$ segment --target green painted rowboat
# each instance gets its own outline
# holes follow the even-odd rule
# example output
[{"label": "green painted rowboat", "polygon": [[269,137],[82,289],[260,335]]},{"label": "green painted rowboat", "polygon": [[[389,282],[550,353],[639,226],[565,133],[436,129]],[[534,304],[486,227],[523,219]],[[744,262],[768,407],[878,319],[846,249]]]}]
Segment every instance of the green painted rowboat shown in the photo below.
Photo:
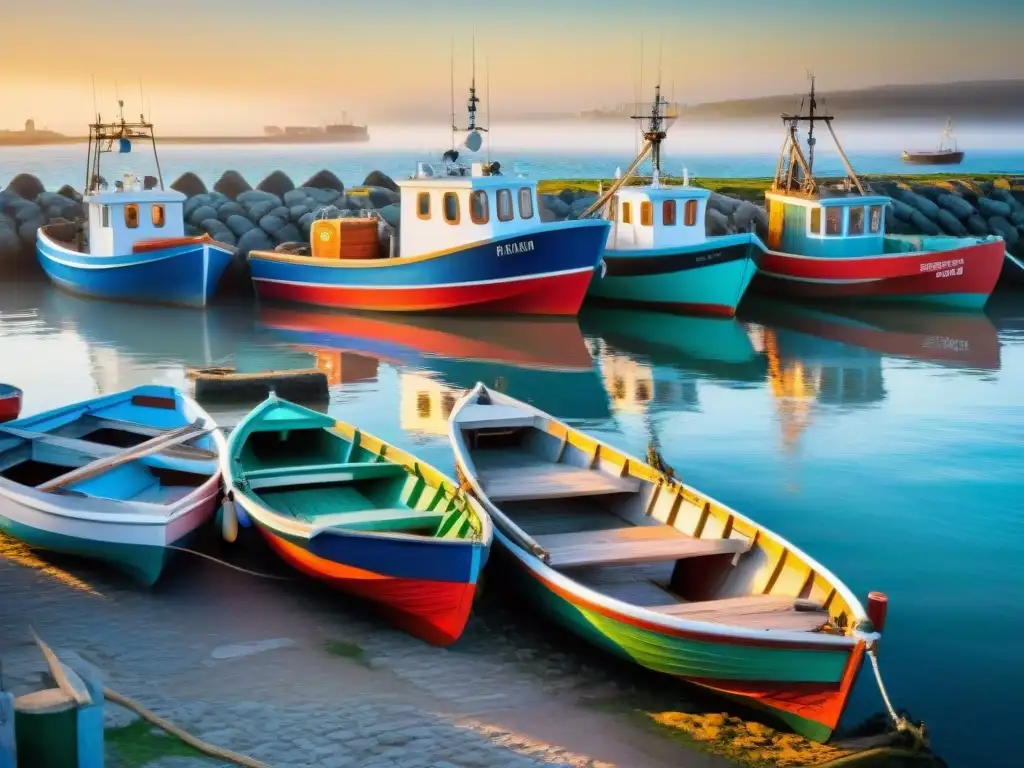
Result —
[{"label": "green painted rowboat", "polygon": [[839,579],[795,546],[746,517],[641,461],[578,431],[531,406],[478,384],[452,411],[448,429],[458,468],[495,523],[496,557],[508,568],[517,587],[549,617],[594,645],[647,667],[767,708],[802,735],[826,742],[837,726],[866,650],[880,638],[861,603]]}]

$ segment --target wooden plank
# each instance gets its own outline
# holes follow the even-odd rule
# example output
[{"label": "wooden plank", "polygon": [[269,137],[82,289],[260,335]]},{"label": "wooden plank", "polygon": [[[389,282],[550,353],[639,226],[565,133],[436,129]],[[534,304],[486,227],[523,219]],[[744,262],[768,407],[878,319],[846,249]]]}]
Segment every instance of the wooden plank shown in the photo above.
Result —
[{"label": "wooden plank", "polygon": [[629,526],[609,529],[551,534],[536,537],[546,547],[556,547],[580,544],[606,543],[620,541],[639,541],[661,539],[690,539],[690,537],[664,524]]},{"label": "wooden plank", "polygon": [[[117,447],[81,439],[27,430],[0,425],[0,438],[4,432],[25,441],[38,442],[67,450],[94,456],[114,456],[121,450]],[[190,460],[199,460],[208,461],[218,458],[216,453],[192,446],[184,445],[177,445],[157,452],[161,455]],[[202,436],[197,433],[196,437]]]},{"label": "wooden plank", "polygon": [[801,601],[791,596],[754,595],[697,602],[672,604],[654,607],[657,612],[677,617],[756,629],[813,632],[827,622],[828,614],[821,605]]},{"label": "wooden plank", "polygon": [[[316,516],[311,522],[314,534],[328,528],[333,528],[387,532],[391,523],[395,529],[413,527],[427,527],[440,524],[444,517],[444,513],[404,508],[381,508],[362,511],[343,512]],[[398,524],[408,522],[405,526]]]},{"label": "wooden plank", "polygon": [[642,484],[634,478],[620,478],[595,470],[589,470],[562,464],[548,464],[529,468],[512,467],[504,468],[491,468],[480,472],[480,477],[483,482],[484,491],[493,502],[535,499],[560,498],[637,492]]},{"label": "wooden plank", "polygon": [[703,540],[680,536],[681,537],[613,541],[562,545],[556,548],[548,545],[543,537],[538,537],[538,542],[549,551],[549,563],[554,567],[567,568],[590,565],[618,565],[675,560],[743,552],[749,547],[748,542],[735,539],[721,539]]},{"label": "wooden plank", "polygon": [[512,406],[470,404],[463,407],[458,416],[457,422],[460,428],[469,430],[478,429],[533,427],[535,423],[535,417],[531,414]]},{"label": "wooden plank", "polygon": [[38,491],[52,491],[74,482],[80,481],[101,474],[121,465],[155,453],[158,453],[171,446],[194,438],[209,431],[201,429],[199,420],[164,435],[160,435],[133,447],[108,457],[103,457],[37,486]]}]

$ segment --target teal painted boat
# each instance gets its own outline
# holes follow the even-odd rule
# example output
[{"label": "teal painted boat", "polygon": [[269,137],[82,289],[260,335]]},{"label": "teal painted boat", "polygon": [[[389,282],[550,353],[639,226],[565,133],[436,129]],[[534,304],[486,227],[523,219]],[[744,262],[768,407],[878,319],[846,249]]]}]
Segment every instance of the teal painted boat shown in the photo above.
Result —
[{"label": "teal painted boat", "polygon": [[425,641],[446,647],[457,640],[468,621],[479,576],[490,550],[492,523],[477,501],[460,493],[452,480],[421,460],[353,426],[271,395],[234,429],[228,444],[225,477],[231,496],[275,552],[292,567],[335,588],[376,603],[395,624]]},{"label": "teal painted boat", "polygon": [[147,586],[157,582],[176,546],[184,545],[213,514],[221,493],[220,454],[225,442],[212,419],[192,400],[171,387],[149,385],[77,403],[0,426],[0,530],[32,547],[101,560],[117,567]]},{"label": "teal painted boat", "polygon": [[[670,311],[727,317],[732,317],[757,271],[757,260],[762,251],[761,242],[752,232],[707,237],[705,221],[710,190],[689,185],[686,174],[680,184],[667,185],[661,182],[660,146],[677,114],[661,96],[659,85],[650,112],[633,117],[644,123],[642,130],[645,144],[629,169],[585,215],[602,208],[612,224],[602,259],[602,268],[595,272],[587,293],[591,297]],[[650,152],[652,162],[651,184],[643,186],[626,186],[626,181]]]},{"label": "teal painted boat", "polygon": [[785,539],[682,482],[521,402],[478,384],[453,410],[449,424],[457,468],[495,521],[496,559],[525,596],[551,619],[594,645],[633,662],[766,708],[808,738],[827,741],[838,724],[865,653],[879,640],[885,597],[874,592],[867,610],[837,577]]}]

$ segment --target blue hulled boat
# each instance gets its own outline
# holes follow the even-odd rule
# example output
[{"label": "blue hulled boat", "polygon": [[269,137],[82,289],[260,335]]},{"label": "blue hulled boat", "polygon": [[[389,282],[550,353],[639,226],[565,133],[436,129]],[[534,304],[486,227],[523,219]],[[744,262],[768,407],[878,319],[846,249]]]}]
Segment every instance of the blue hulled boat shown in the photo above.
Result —
[{"label": "blue hulled boat", "polygon": [[147,586],[157,582],[174,547],[186,543],[212,515],[221,496],[220,456],[225,442],[209,415],[193,401],[173,388],[148,385],[59,408],[0,426],[0,530],[32,547],[96,559],[114,565]]},{"label": "blue hulled boat", "polygon": [[157,177],[147,176],[140,180],[131,173],[115,183],[113,192],[100,174],[100,155],[112,151],[130,152],[133,140],[149,140],[157,157],[152,123],[142,121],[128,124],[123,117],[112,124],[98,121],[90,126],[88,171],[84,202],[87,209],[87,222],[51,224],[40,228],[37,235],[37,253],[42,268],[55,284],[74,293],[103,299],[194,306],[206,306],[233,257],[234,248],[205,236],[185,237],[183,209],[185,194],[164,188],[157,161]]}]

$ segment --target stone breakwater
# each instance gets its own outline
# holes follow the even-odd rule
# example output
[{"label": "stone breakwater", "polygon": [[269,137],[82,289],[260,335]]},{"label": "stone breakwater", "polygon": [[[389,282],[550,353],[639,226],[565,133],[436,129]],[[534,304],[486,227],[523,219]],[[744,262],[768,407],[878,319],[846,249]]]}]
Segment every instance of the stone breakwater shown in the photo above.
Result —
[{"label": "stone breakwater", "polygon": [[[308,240],[313,219],[325,209],[330,216],[357,217],[373,212],[397,231],[400,226],[400,199],[396,182],[378,170],[370,173],[358,187],[348,188],[330,170],[322,170],[298,186],[280,169],[268,175],[254,187],[237,171],[226,171],[210,190],[195,173],[185,173],[170,185],[188,197],[184,206],[185,232],[189,235],[205,234],[237,248],[236,263],[224,280],[229,289],[249,291],[247,256],[251,250],[271,250],[286,243]],[[969,236],[1000,235],[1011,253],[1024,258],[1024,178],[976,182],[954,180],[912,185],[895,180],[870,180],[871,191],[892,197],[886,230],[894,234]],[[0,193],[0,274],[35,269],[34,248],[38,227],[56,222],[85,220],[81,194],[67,184],[55,192],[47,191],[38,179],[29,174],[19,174]],[[754,230],[764,239],[767,228],[767,217],[758,191],[757,202],[712,192],[704,222],[709,236]],[[540,195],[541,218],[546,221],[571,220],[582,214],[598,197],[594,191],[569,188]],[[385,253],[390,235],[381,227],[381,243]]]}]

